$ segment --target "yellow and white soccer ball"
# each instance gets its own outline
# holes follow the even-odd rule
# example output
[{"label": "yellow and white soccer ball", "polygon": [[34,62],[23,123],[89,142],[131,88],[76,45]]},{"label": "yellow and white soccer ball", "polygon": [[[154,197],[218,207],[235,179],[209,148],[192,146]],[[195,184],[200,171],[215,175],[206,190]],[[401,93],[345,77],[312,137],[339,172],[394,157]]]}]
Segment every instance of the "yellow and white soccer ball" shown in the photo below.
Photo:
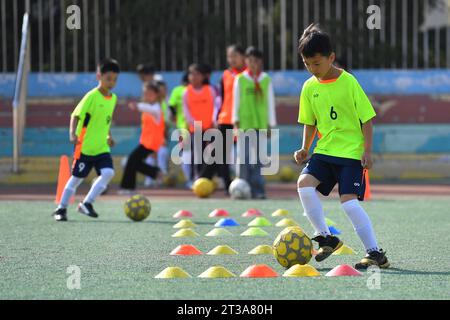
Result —
[{"label": "yellow and white soccer ball", "polygon": [[313,247],[310,239],[299,226],[290,226],[281,231],[274,241],[273,246],[273,253],[278,262],[285,268],[289,268],[294,265],[298,264],[303,265],[307,264],[312,259],[312,251]]},{"label": "yellow and white soccer ball", "polygon": [[126,201],[124,205],[124,209],[125,215],[134,221],[141,221],[147,218],[151,211],[151,205],[149,200],[145,196],[139,195],[134,195]]},{"label": "yellow and white soccer ball", "polygon": [[204,178],[198,178],[193,184],[192,189],[194,193],[197,197],[204,198],[209,197],[214,191],[214,184],[210,179]]}]

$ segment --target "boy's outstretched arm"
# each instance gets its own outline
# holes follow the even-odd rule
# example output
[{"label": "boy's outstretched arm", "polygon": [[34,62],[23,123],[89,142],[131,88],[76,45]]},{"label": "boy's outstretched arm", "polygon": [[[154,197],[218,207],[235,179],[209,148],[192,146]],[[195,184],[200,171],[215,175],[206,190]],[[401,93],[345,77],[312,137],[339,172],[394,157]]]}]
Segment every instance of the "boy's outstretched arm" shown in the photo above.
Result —
[{"label": "boy's outstretched arm", "polygon": [[78,144],[78,138],[76,134],[76,129],[78,125],[79,117],[75,116],[71,116],[70,123],[69,136],[70,134],[70,142],[74,144]]},{"label": "boy's outstretched arm", "polygon": [[373,127],[371,119],[362,125],[362,130],[364,138],[364,152],[362,156],[361,163],[363,167],[363,168],[367,169],[371,169],[371,168],[373,164],[371,153],[372,148],[373,132]]},{"label": "boy's outstretched arm", "polygon": [[309,151],[310,148],[316,134],[316,127],[311,125],[304,125],[303,136],[302,148],[294,153],[294,158],[297,163],[298,164],[302,164],[306,159],[308,155]]}]

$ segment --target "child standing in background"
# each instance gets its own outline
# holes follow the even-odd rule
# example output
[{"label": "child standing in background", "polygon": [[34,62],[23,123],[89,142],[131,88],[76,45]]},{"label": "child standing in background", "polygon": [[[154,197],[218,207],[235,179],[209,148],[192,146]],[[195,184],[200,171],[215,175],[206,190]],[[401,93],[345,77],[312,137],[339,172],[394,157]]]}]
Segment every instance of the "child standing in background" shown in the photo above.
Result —
[{"label": "child standing in background", "polygon": [[227,139],[226,131],[233,129],[232,114],[233,116],[233,90],[235,79],[238,75],[244,71],[246,67],[245,62],[245,50],[239,45],[230,45],[227,49],[227,61],[230,67],[224,71],[220,83],[221,107],[217,116],[214,116],[218,124],[217,128],[221,133],[223,141],[222,156],[222,163],[218,163],[211,166],[202,172],[202,176],[211,179],[216,172],[223,180],[227,195],[230,183],[231,185],[229,158],[233,149],[234,144],[232,140]]},{"label": "child standing in background", "polygon": [[[261,174],[262,167],[259,155],[259,141],[261,133],[260,130],[273,128],[276,124],[275,109],[275,97],[271,79],[267,73],[263,72],[263,53],[259,50],[253,47],[249,47],[246,51],[246,60],[247,70],[238,75],[234,81],[233,100],[233,121],[235,128],[245,131],[252,130],[256,130],[257,140],[250,144],[246,138],[242,145],[238,140],[238,146],[245,145],[244,150],[238,150],[238,156],[240,160],[239,169],[239,177],[246,180],[250,184],[252,197],[256,199],[266,199],[264,180]],[[251,155],[254,151],[256,163],[250,163]]]},{"label": "child standing in background", "polygon": [[[175,122],[176,129],[181,130],[188,130],[188,125],[184,114],[183,107],[183,97],[187,87],[189,83],[188,77],[188,73],[185,73],[182,78],[181,84],[177,86],[172,90],[169,101],[169,107],[171,116],[171,120]],[[190,165],[191,153],[190,148],[183,148],[182,155],[182,169],[184,177],[186,182],[185,187],[189,189],[192,187],[193,182],[191,176],[191,163]],[[180,143],[184,143],[182,140]]]},{"label": "child standing in background", "polygon": [[[208,70],[207,70],[199,64],[192,64],[189,68],[189,84],[187,87],[183,97],[183,108],[189,131],[191,135],[191,163],[194,169],[191,175],[191,180],[194,180],[199,177],[202,169],[210,165],[204,163],[203,152],[206,146],[206,143],[202,141],[202,145],[197,147],[194,138],[194,131],[200,130],[202,134],[208,129],[213,128],[214,124],[214,114],[217,113],[220,101],[217,100],[217,95],[216,91],[212,86],[208,84]],[[194,122],[200,122],[200,126],[195,128],[194,127]],[[201,164],[195,164],[194,160],[201,160]],[[196,154],[196,149],[201,150],[201,154]]]}]

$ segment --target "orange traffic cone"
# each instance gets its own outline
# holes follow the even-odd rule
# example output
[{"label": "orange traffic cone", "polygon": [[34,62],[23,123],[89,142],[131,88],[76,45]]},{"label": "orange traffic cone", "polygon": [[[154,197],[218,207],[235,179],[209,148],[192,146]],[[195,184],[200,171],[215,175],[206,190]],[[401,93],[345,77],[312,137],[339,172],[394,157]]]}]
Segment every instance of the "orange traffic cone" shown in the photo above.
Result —
[{"label": "orange traffic cone", "polygon": [[[58,178],[57,187],[57,191],[55,201],[56,204],[59,204],[60,201],[66,184],[69,179],[71,175],[69,161],[68,156],[64,155],[63,154],[60,158],[60,164]],[[75,199],[72,196],[69,202],[69,203],[73,203]]]},{"label": "orange traffic cone", "polygon": [[371,198],[370,181],[369,176],[369,172],[366,168],[364,171],[365,185],[364,201],[365,200],[370,200]]}]

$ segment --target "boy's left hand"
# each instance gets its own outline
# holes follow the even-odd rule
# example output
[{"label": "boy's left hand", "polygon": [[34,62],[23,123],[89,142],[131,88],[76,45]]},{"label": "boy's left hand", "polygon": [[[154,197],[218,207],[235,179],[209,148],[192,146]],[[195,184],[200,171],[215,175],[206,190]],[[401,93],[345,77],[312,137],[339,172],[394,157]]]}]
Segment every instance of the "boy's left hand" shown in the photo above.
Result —
[{"label": "boy's left hand", "polygon": [[364,169],[371,169],[373,165],[373,161],[372,159],[371,152],[366,151],[366,152],[363,153],[361,161],[361,165],[362,165]]},{"label": "boy's left hand", "polygon": [[107,142],[110,147],[114,147],[115,143],[114,139],[110,136],[109,136],[107,140]]}]

